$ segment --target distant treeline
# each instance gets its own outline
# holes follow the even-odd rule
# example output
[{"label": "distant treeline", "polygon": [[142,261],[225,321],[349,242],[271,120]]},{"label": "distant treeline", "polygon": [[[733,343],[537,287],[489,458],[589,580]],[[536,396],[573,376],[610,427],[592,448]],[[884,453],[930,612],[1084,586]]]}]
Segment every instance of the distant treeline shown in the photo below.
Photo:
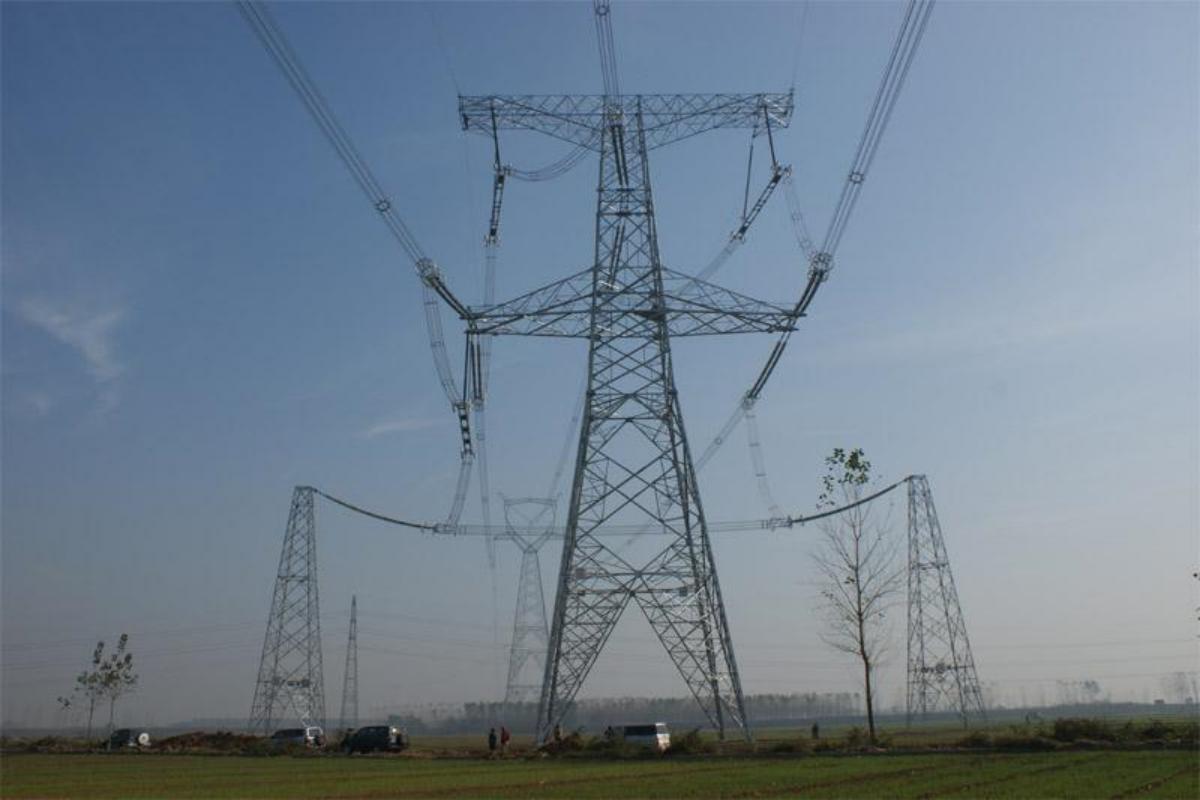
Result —
[{"label": "distant treeline", "polygon": [[[578,728],[594,732],[613,726],[650,722],[666,722],[677,727],[708,726],[708,722],[693,698],[610,698],[577,700],[563,727],[572,730]],[[502,702],[474,702],[463,704],[462,714],[431,719],[415,714],[394,714],[389,717],[389,724],[407,727],[410,734],[472,733],[493,726],[503,724],[515,732],[529,733],[535,729],[538,707],[537,702],[506,704]],[[861,699],[858,693],[832,693],[760,694],[745,697],[747,714],[755,724],[793,722],[854,716],[861,711]]]}]

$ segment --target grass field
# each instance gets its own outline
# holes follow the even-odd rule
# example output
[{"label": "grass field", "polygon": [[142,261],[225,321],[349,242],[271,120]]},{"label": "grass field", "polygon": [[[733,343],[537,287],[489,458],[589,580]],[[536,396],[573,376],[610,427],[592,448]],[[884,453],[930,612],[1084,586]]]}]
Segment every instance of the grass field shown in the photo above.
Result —
[{"label": "grass field", "polygon": [[10,754],[0,759],[0,794],[4,797],[186,798],[415,797],[489,797],[608,798],[640,797],[981,798],[1200,798],[1200,754],[1184,751],[1074,751],[1019,754],[934,754],[887,756],[810,756],[786,758],[659,758],[619,761],[572,759],[435,759],[404,757],[282,757]]}]

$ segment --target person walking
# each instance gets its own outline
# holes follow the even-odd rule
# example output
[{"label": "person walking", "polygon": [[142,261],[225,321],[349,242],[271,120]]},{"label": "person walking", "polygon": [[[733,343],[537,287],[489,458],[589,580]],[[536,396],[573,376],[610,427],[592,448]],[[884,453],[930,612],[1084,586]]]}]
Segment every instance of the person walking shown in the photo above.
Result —
[{"label": "person walking", "polygon": [[500,732],[500,750],[502,755],[507,751],[509,743],[511,739],[511,732],[502,724]]},{"label": "person walking", "polygon": [[494,727],[489,730],[488,740],[489,756],[494,758],[497,747],[497,733]]},{"label": "person walking", "polygon": [[811,738],[818,741],[820,733],[819,722],[814,721],[811,727]]}]

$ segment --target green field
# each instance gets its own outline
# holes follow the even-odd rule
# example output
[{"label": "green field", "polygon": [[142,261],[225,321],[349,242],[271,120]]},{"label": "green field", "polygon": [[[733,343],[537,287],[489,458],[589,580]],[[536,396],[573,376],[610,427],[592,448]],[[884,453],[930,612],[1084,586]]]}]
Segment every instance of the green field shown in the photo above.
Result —
[{"label": "green field", "polygon": [[618,761],[574,759],[437,759],[406,757],[283,757],[9,754],[0,759],[0,793],[5,797],[189,798],[250,797],[539,797],[568,798],[671,797],[988,798],[1195,798],[1200,796],[1200,754],[1184,751],[1074,751],[1020,754],[934,754],[887,756],[815,756],[767,758],[658,758]]}]

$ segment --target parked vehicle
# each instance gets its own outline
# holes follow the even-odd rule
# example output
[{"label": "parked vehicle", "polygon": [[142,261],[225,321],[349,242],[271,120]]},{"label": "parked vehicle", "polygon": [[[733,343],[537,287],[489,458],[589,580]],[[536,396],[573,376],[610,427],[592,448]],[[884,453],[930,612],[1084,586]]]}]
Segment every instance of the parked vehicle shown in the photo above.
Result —
[{"label": "parked vehicle", "polygon": [[670,735],[666,723],[660,723],[637,725],[627,725],[622,728],[622,738],[625,743],[637,746],[651,747],[660,752],[665,751],[670,745]]},{"label": "parked vehicle", "polygon": [[271,737],[270,742],[272,747],[281,748],[289,746],[298,746],[312,748],[320,748],[325,746],[325,738],[322,729],[316,726],[311,726],[304,728],[279,729]]},{"label": "parked vehicle", "polygon": [[402,729],[394,726],[381,725],[377,726],[365,726],[349,733],[346,738],[343,747],[347,753],[380,751],[391,752],[398,752],[408,748],[409,744],[407,733]]},{"label": "parked vehicle", "polygon": [[148,733],[142,732],[138,732],[133,729],[127,728],[115,730],[111,735],[107,743],[108,749],[112,750],[126,748],[144,748],[149,746],[151,741]]}]

